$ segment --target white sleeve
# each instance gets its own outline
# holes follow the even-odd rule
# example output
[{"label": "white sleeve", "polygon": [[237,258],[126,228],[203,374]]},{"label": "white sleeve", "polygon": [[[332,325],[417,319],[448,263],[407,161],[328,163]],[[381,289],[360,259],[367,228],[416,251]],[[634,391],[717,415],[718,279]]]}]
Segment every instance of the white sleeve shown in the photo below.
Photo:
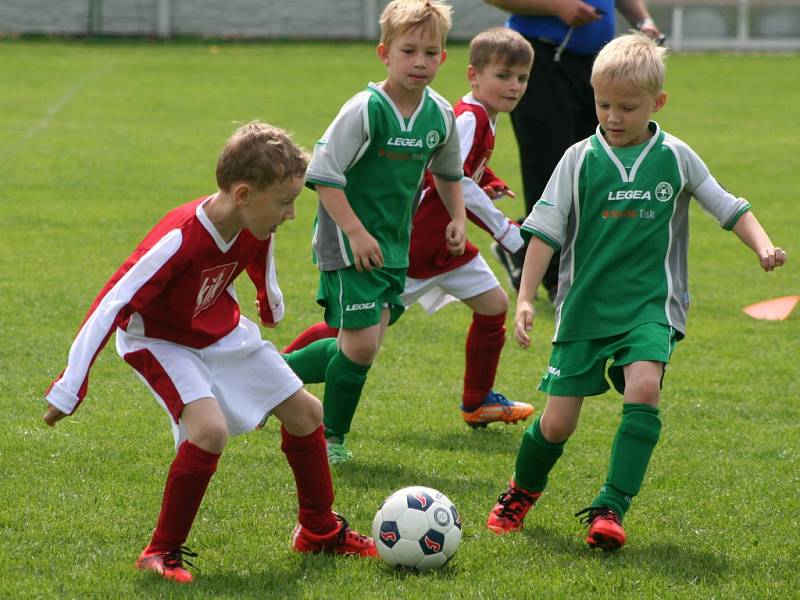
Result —
[{"label": "white sleeve", "polygon": [[465,208],[490,231],[494,239],[510,252],[514,253],[524,245],[518,226],[504,215],[476,182],[470,178],[462,177],[462,186]]},{"label": "white sleeve", "polygon": [[670,135],[669,145],[678,156],[679,162],[686,178],[686,190],[693,195],[702,208],[716,219],[723,228],[730,229],[734,226],[740,216],[750,209],[750,204],[744,198],[738,198],[723,188],[712,175],[702,159],[687,144]]},{"label": "white sleeve", "polygon": [[466,161],[473,144],[477,125],[475,117],[472,112],[467,111],[459,115],[456,119],[456,126],[458,131],[460,143],[460,152],[461,164],[463,165]]},{"label": "white sleeve", "polygon": [[555,168],[541,196],[522,225],[522,229],[533,234],[547,242],[556,250],[560,250],[564,243],[569,215],[575,201],[576,175],[584,156],[590,145],[588,139],[577,143],[567,150]]},{"label": "white sleeve", "polygon": [[119,316],[135,297],[162,269],[180,249],[182,242],[182,234],[178,228],[168,233],[133,265],[106,293],[82,325],[70,349],[67,366],[64,371],[54,382],[46,394],[47,402],[66,414],[71,414],[85,395],[88,387],[88,375],[92,364],[116,326]]},{"label": "white sleeve", "polygon": [[364,91],[351,98],[341,109],[322,137],[315,145],[306,176],[308,183],[342,188],[347,184],[345,173],[363,155],[369,144],[369,125],[368,104],[371,93]]}]

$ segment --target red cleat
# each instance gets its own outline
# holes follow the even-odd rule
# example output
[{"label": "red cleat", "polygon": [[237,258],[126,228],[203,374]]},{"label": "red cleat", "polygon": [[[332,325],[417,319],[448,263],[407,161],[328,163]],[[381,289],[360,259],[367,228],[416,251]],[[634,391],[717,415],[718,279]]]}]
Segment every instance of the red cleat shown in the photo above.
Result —
[{"label": "red cleat", "polygon": [[373,539],[359,534],[350,528],[346,520],[340,514],[335,514],[339,526],[330,533],[321,535],[311,532],[298,523],[292,534],[292,546],[295,551],[302,553],[326,553],[364,557],[377,557],[377,551]]},{"label": "red cleat", "polygon": [[503,534],[524,529],[524,519],[527,513],[539,498],[541,493],[533,493],[516,486],[515,481],[511,480],[506,491],[499,496],[496,504],[491,511],[487,520],[487,528],[497,534]]},{"label": "red cleat", "polygon": [[590,507],[578,512],[575,516],[586,514],[580,521],[584,524],[589,526],[586,541],[590,548],[600,548],[607,552],[616,550],[625,545],[626,537],[620,518],[614,511],[606,507]]},{"label": "red cleat", "polygon": [[179,583],[189,583],[193,582],[193,576],[188,570],[183,567],[184,563],[193,567],[195,566],[183,557],[195,557],[198,555],[186,547],[182,546],[174,550],[163,552],[148,552],[147,547],[141,554],[136,563],[137,569],[153,571],[159,574],[165,579]]}]

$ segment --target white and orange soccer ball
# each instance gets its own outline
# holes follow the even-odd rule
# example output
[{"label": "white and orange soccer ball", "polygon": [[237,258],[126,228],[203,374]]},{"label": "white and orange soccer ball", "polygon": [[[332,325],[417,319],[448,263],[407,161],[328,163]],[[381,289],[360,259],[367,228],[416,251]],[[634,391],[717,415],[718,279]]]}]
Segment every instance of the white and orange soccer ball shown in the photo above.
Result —
[{"label": "white and orange soccer ball", "polygon": [[372,524],[372,535],[381,558],[390,565],[412,568],[422,571],[443,566],[455,553],[460,544],[462,536],[461,519],[455,506],[445,495],[434,489],[421,486],[413,486],[398,490],[386,498],[376,514]]}]

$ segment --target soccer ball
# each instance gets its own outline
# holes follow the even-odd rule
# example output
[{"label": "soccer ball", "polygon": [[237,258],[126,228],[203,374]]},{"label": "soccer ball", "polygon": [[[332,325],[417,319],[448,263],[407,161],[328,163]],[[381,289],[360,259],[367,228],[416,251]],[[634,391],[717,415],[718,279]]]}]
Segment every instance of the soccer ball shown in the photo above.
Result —
[{"label": "soccer ball", "polygon": [[372,535],[381,558],[390,565],[408,567],[422,571],[443,566],[454,554],[460,544],[462,535],[461,520],[456,508],[446,496],[435,489],[419,486],[413,486],[398,490],[386,498],[376,514],[372,524]]}]

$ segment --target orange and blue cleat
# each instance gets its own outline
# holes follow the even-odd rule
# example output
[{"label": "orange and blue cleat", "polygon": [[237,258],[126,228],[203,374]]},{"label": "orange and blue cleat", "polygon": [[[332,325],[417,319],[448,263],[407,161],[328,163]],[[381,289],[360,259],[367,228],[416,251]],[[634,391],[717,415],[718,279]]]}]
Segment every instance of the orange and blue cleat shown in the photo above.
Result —
[{"label": "orange and blue cleat", "polygon": [[588,507],[578,512],[575,516],[586,515],[581,519],[581,523],[588,525],[588,531],[586,541],[590,548],[600,548],[607,552],[611,552],[625,546],[626,536],[619,515],[608,507]]},{"label": "orange and blue cleat", "polygon": [[471,410],[465,410],[463,404],[461,408],[463,420],[472,428],[484,427],[493,422],[514,423],[525,420],[534,412],[534,408],[530,404],[512,401],[501,394],[491,390],[478,407]]},{"label": "orange and blue cleat", "polygon": [[516,486],[513,478],[509,483],[509,487],[499,496],[497,502],[489,514],[487,521],[487,528],[497,534],[503,534],[522,530],[524,526],[524,518],[542,494],[531,492]]},{"label": "orange and blue cleat", "polygon": [[185,546],[179,548],[167,551],[160,551],[152,552],[146,547],[136,562],[137,569],[154,571],[165,579],[171,581],[184,584],[193,582],[193,576],[183,565],[195,566],[184,557],[195,557],[198,555]]},{"label": "orange and blue cleat", "polygon": [[362,535],[351,529],[346,520],[340,514],[335,514],[339,526],[328,534],[321,535],[313,533],[298,523],[292,534],[292,546],[295,551],[302,553],[325,553],[364,557],[377,557],[377,551],[373,539]]}]

